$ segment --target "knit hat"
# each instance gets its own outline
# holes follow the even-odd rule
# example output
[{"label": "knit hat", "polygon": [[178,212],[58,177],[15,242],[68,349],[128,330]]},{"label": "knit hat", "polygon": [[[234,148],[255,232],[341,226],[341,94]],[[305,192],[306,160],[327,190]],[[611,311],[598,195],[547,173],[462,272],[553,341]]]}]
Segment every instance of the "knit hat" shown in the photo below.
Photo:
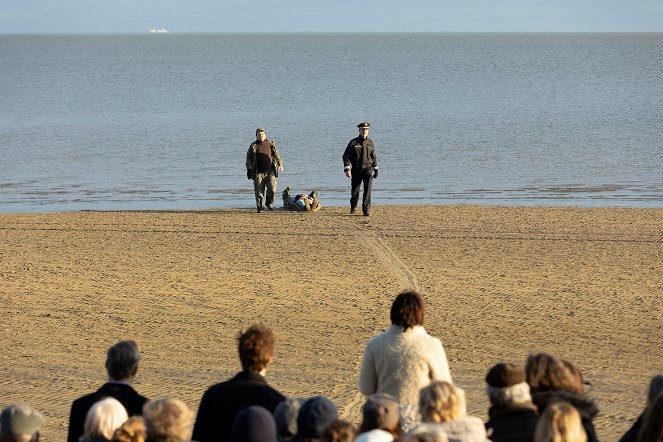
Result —
[{"label": "knit hat", "polygon": [[323,396],[316,396],[306,401],[300,408],[297,420],[297,424],[298,430],[297,439],[302,439],[311,438],[316,439],[322,437],[326,427],[338,418],[338,414],[336,406],[327,398]]},{"label": "knit hat", "polygon": [[292,398],[284,401],[278,404],[275,409],[273,415],[276,422],[277,434],[279,440],[292,440],[297,434],[297,420],[299,411],[305,399]]},{"label": "knit hat", "polygon": [[20,404],[12,404],[3,409],[0,415],[0,433],[7,435],[31,435],[37,432],[46,421],[42,414],[28,405]]},{"label": "knit hat", "polygon": [[400,419],[400,415],[399,411],[400,407],[396,398],[388,394],[375,394],[368,397],[366,403],[362,406],[363,418],[362,429],[367,430],[376,429],[391,430],[395,430],[398,426]]},{"label": "knit hat", "polygon": [[355,442],[391,442],[395,440],[392,434],[386,431],[379,429],[375,429],[370,431],[362,433],[355,439]]},{"label": "knit hat", "polygon": [[525,381],[525,372],[522,368],[510,363],[499,363],[490,369],[485,379],[488,384],[489,385],[496,388],[504,388],[521,383]]},{"label": "knit hat", "polygon": [[230,442],[276,442],[276,425],[272,415],[266,408],[255,405],[243,408],[234,420],[230,435]]}]

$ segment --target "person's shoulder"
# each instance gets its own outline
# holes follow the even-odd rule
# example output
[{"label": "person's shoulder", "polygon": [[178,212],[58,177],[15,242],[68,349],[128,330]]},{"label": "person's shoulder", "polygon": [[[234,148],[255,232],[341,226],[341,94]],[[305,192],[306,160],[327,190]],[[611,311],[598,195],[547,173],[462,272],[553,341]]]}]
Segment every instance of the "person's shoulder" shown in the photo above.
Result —
[{"label": "person's shoulder", "polygon": [[72,409],[82,408],[91,406],[93,403],[97,401],[100,396],[96,390],[95,392],[89,393],[79,397],[72,402]]},{"label": "person's shoulder", "polygon": [[369,338],[367,342],[367,346],[378,346],[382,345],[386,341],[390,341],[394,339],[394,337],[398,337],[400,333],[400,328],[390,325],[386,330],[376,335]]},{"label": "person's shoulder", "polygon": [[212,385],[206,390],[205,394],[216,394],[225,390],[235,384],[235,379],[234,377]]}]

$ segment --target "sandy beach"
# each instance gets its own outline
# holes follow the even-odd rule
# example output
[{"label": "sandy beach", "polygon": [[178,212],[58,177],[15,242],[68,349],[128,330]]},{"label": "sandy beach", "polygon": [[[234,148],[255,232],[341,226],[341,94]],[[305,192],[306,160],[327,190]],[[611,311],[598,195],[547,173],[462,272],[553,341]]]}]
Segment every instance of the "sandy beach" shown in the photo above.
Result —
[{"label": "sandy beach", "polygon": [[279,211],[257,214],[248,209],[190,212],[83,212],[36,214],[0,214],[0,310],[2,317],[0,405],[27,402],[46,414],[45,441],[64,440],[71,401],[105,382],[105,350],[119,339],[136,339],[143,356],[135,388],[150,399],[174,395],[195,410],[206,387],[238,372],[236,333],[257,322],[271,326],[277,337],[276,357],[267,375],[269,382],[289,397],[329,396],[339,407],[343,416],[358,423],[361,400],[356,385],[365,340],[388,327],[390,303],[398,292],[409,287],[422,291],[427,303],[426,329],[443,341],[455,382],[467,391],[469,413],[485,419],[488,402],[484,392],[484,373],[500,360],[523,364],[528,353],[546,351],[574,362],[592,385],[588,393],[601,409],[595,423],[600,439],[615,442],[643,409],[649,377],[663,372],[662,345],[663,267],[663,209],[599,209],[466,206],[376,206],[370,218],[347,215],[347,208],[327,208],[316,214]]}]

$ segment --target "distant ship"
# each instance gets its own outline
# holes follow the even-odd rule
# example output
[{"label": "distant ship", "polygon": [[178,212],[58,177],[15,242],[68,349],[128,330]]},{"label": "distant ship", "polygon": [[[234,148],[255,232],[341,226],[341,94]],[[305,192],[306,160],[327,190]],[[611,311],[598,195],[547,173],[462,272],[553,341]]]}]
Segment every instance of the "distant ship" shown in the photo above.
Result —
[{"label": "distant ship", "polygon": [[149,33],[170,33],[170,31],[168,29],[164,28],[150,28],[149,31]]}]

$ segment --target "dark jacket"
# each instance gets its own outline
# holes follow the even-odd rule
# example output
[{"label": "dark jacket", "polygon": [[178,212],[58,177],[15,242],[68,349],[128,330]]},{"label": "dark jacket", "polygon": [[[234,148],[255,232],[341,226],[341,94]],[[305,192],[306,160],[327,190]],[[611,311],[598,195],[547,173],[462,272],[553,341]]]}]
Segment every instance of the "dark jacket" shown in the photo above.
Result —
[{"label": "dark jacket", "polygon": [[623,435],[619,442],[635,442],[635,441],[642,426],[644,421],[644,417],[645,413],[643,412],[634,423],[630,429]]},{"label": "dark jacket", "polygon": [[137,393],[131,385],[120,383],[106,383],[100,389],[93,393],[84,396],[74,401],[71,408],[68,433],[67,442],[78,442],[83,433],[85,420],[87,413],[94,403],[107,397],[112,397],[118,400],[126,409],[129,416],[141,415],[143,406],[148,399]]},{"label": "dark jacket", "polygon": [[377,159],[373,142],[368,138],[364,139],[358,136],[349,142],[344,152],[343,157],[344,169],[367,169],[371,168],[376,169],[378,168]]},{"label": "dark jacket", "polygon": [[503,408],[491,407],[489,410],[489,420],[486,424],[486,430],[491,441],[496,442],[506,441],[521,442],[532,442],[537,422],[539,417],[533,405],[531,408]]},{"label": "dark jacket", "polygon": [[556,402],[566,402],[572,405],[576,408],[580,415],[584,429],[586,433],[588,442],[599,442],[592,421],[598,413],[598,409],[592,400],[583,395],[580,395],[564,391],[542,391],[531,393],[534,404],[538,407],[539,412],[542,413],[549,404]]},{"label": "dark jacket", "polygon": [[[256,139],[249,147],[247,153],[245,165],[246,165],[247,171],[251,171],[253,180],[257,172],[257,150],[259,142]],[[265,140],[269,142],[271,151],[272,164],[271,168],[277,178],[278,176],[278,167],[282,166],[283,164],[281,157],[277,148],[272,140]]]},{"label": "dark jacket", "polygon": [[253,405],[260,405],[272,413],[277,405],[286,399],[282,394],[268,385],[264,377],[257,373],[243,371],[239,373],[230,380],[212,386],[204,394],[200,403],[192,435],[192,439],[198,442],[228,441],[234,419],[243,408]]}]

